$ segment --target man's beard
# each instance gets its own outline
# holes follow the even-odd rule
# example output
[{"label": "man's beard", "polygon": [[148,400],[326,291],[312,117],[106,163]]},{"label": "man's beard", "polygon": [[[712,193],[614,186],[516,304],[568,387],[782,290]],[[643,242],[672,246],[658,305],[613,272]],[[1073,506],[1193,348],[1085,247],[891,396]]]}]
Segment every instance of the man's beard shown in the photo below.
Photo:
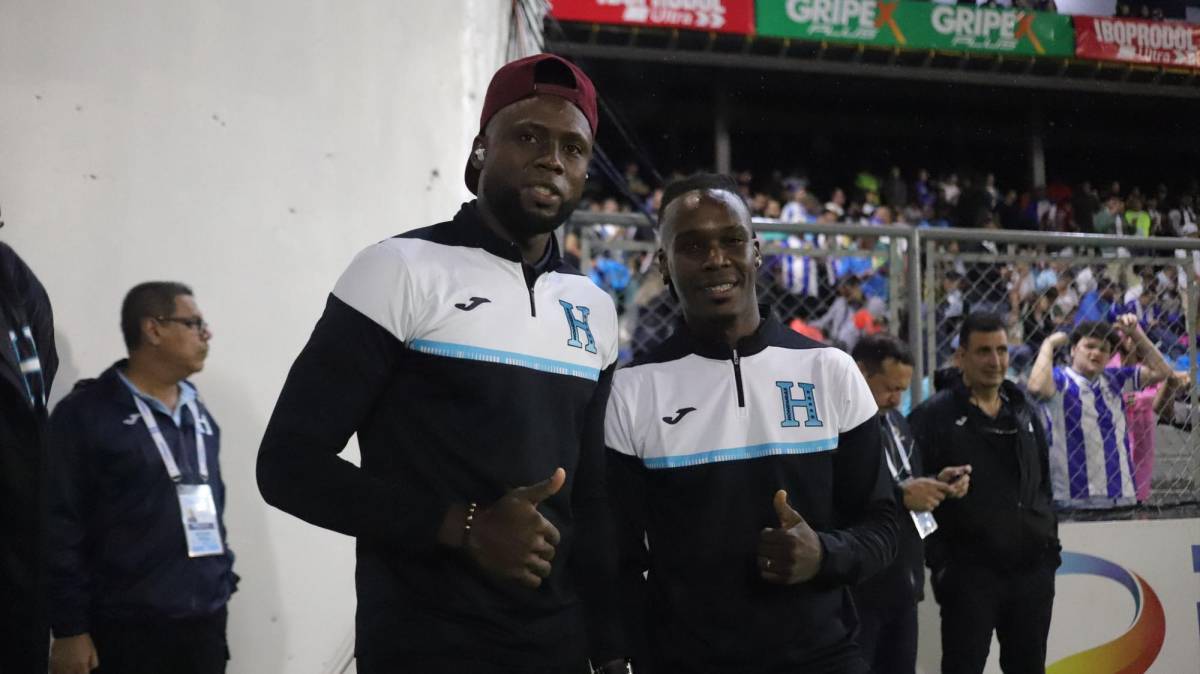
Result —
[{"label": "man's beard", "polygon": [[482,189],[489,210],[507,232],[515,239],[527,239],[535,236],[552,232],[567,220],[578,204],[578,200],[563,198],[558,209],[552,215],[546,216],[525,210],[520,201],[520,194],[518,190],[506,187],[504,188]]}]

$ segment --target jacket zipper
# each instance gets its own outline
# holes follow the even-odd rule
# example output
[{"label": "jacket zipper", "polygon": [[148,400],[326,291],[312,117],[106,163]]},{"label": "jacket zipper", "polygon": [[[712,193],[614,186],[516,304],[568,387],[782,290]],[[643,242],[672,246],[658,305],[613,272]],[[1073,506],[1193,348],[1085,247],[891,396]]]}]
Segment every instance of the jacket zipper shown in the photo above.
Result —
[{"label": "jacket zipper", "polygon": [[732,361],[734,373],[737,394],[738,408],[745,408],[744,392],[740,366],[740,357],[736,349],[732,350]]},{"label": "jacket zipper", "polygon": [[537,277],[534,273],[533,267],[521,261],[520,265],[523,277],[526,285],[529,298],[530,311],[531,317],[537,317],[536,310],[534,287],[536,284]]}]

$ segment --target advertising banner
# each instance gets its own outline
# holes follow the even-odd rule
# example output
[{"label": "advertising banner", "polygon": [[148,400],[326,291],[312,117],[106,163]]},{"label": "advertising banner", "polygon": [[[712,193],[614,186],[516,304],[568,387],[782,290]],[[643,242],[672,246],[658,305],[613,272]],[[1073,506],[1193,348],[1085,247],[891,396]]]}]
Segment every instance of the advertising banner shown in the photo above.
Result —
[{"label": "advertising banner", "polygon": [[551,0],[551,15],[560,20],[623,25],[633,25],[745,34],[751,34],[754,29],[754,0]]},{"label": "advertising banner", "polygon": [[1200,631],[1197,624],[1200,594],[1200,519],[1062,524],[1060,531],[1063,547],[1063,564],[1058,570],[1047,664],[1047,674],[1175,673],[1195,670],[1200,658]]},{"label": "advertising banner", "polygon": [[1176,21],[1152,21],[1103,17],[1073,17],[1076,36],[1076,54],[1079,58],[1149,64],[1192,67],[1200,67],[1200,26]]},{"label": "advertising banner", "polygon": [[1070,17],[1048,13],[1000,8],[984,8],[898,0],[757,0],[757,33],[766,36],[835,41],[911,48],[1042,56],[1069,56],[1075,54]]}]

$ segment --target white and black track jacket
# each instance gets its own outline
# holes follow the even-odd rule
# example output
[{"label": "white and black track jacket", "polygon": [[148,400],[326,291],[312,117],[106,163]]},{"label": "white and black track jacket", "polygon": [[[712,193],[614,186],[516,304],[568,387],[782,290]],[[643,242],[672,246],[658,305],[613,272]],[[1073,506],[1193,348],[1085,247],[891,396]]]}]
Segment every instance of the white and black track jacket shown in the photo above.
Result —
[{"label": "white and black track jacket", "polygon": [[[660,671],[837,671],[842,659],[853,656],[850,638],[856,623],[846,587],[885,567],[895,556],[897,529],[892,484],[882,457],[876,403],[854,361],[845,353],[799,335],[768,318],[755,334],[740,341],[735,349],[699,339],[681,325],[672,337],[644,359],[616,372],[606,419],[610,498],[618,524],[621,593],[625,616],[646,616],[627,630],[643,659]],[[761,580],[756,562],[760,530],[780,525],[771,500],[778,489],[787,490],[791,504],[819,534],[825,555],[817,577],[805,583],[785,587]]]},{"label": "white and black track jacket", "polygon": [[[596,569],[610,551],[604,482],[603,415],[617,352],[617,317],[610,297],[562,261],[553,239],[549,259],[538,270],[523,262],[517,248],[488,231],[471,201],[452,220],[383,241],[361,252],[337,283],[306,347],[293,365],[263,439],[258,461],[259,487],[268,502],[314,524],[357,537],[358,654],[360,671],[388,671],[409,657],[461,657],[512,666],[561,665],[588,657],[580,595],[606,581],[605,571]],[[540,483],[562,466],[568,482],[539,508],[563,535],[550,576],[537,591],[487,580],[463,555],[435,546],[436,533],[450,503],[475,501],[483,508],[514,487]],[[336,456],[356,432],[361,450],[361,470]],[[603,639],[593,636],[593,649],[603,649]]]}]

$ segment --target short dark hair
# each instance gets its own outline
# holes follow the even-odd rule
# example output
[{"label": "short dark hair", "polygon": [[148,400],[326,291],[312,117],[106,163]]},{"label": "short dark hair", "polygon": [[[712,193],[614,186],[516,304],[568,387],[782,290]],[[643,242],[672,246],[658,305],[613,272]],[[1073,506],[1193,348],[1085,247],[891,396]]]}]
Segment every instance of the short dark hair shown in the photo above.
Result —
[{"label": "short dark hair", "polygon": [[912,366],[913,360],[911,352],[907,344],[896,337],[885,333],[878,333],[864,336],[856,343],[851,353],[852,358],[861,365],[867,375],[873,375],[881,371],[886,360],[892,359],[901,364]]},{"label": "short dark hair", "polygon": [[668,207],[674,200],[687,193],[698,190],[714,190],[727,192],[734,196],[745,206],[745,202],[739,190],[738,184],[734,178],[724,174],[698,173],[672,182],[664,188],[658,215],[660,228],[664,220]]},{"label": "short dark hair", "polygon": [[1007,330],[1003,318],[999,315],[990,313],[974,312],[966,316],[959,329],[959,348],[965,350],[969,342],[969,338],[972,333],[987,333]]},{"label": "short dark hair", "polygon": [[171,316],[175,308],[175,298],[182,295],[191,297],[194,292],[187,286],[179,282],[155,281],[138,284],[126,294],[121,307],[121,327],[125,344],[129,351],[136,349],[141,344],[141,324],[144,319]]},{"label": "short dark hair", "polygon": [[1092,337],[1108,342],[1111,350],[1115,350],[1120,341],[1120,337],[1111,324],[1101,321],[1083,321],[1076,325],[1070,335],[1070,346],[1074,347],[1080,340],[1086,337]]}]

